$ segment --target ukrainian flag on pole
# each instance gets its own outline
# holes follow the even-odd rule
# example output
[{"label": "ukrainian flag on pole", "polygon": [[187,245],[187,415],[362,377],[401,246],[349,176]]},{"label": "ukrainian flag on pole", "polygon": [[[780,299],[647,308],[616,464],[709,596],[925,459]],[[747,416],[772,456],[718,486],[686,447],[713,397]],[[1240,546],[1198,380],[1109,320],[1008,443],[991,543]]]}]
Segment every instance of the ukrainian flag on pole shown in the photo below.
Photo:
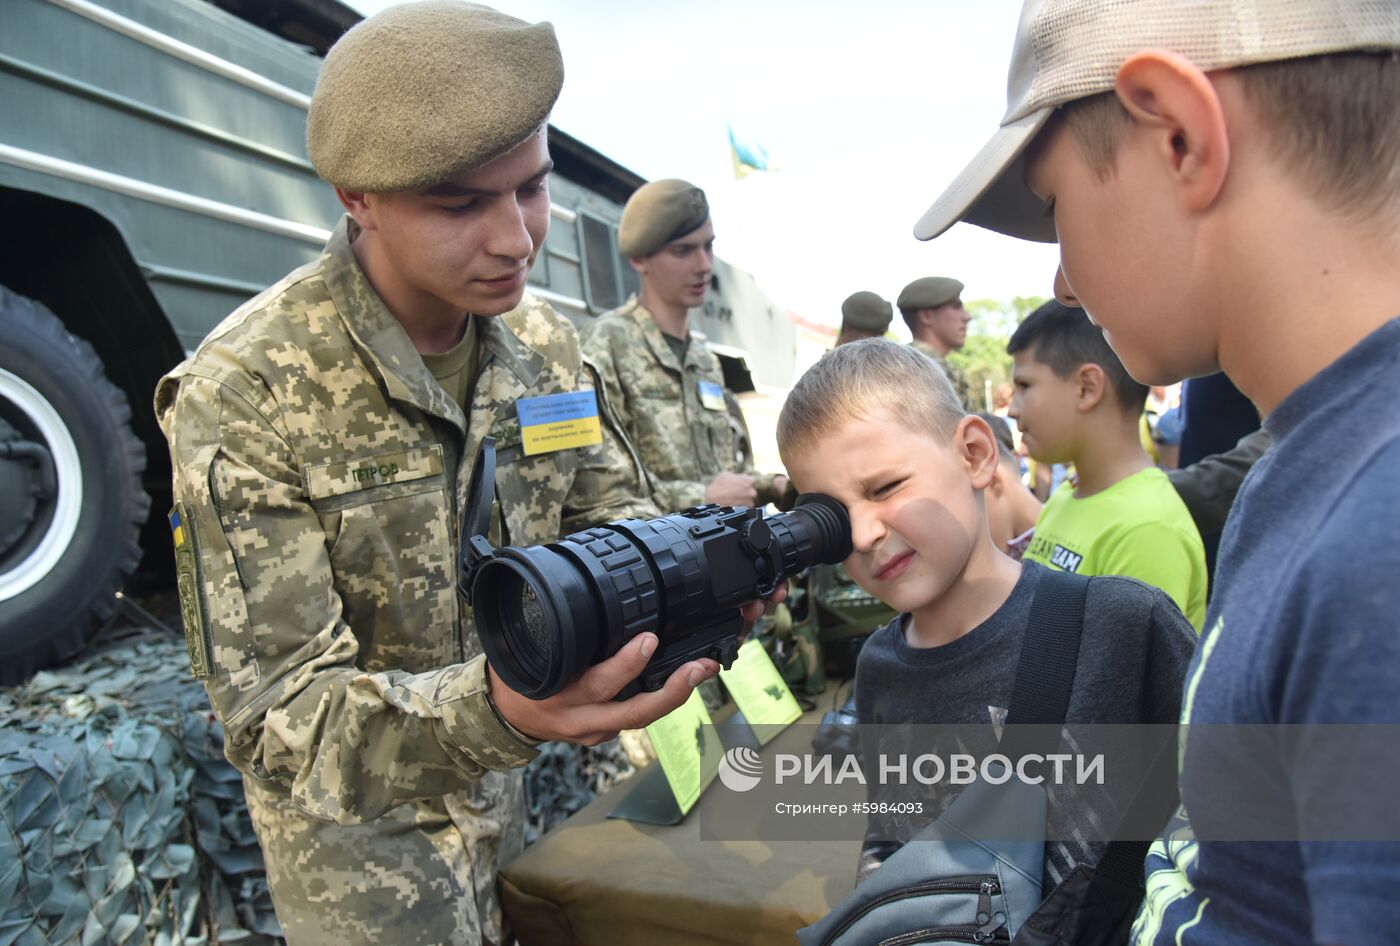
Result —
[{"label": "ukrainian flag on pole", "polygon": [[736,179],[742,179],[754,171],[768,171],[776,169],[771,163],[767,152],[760,144],[735,130],[732,125],[727,128]]}]

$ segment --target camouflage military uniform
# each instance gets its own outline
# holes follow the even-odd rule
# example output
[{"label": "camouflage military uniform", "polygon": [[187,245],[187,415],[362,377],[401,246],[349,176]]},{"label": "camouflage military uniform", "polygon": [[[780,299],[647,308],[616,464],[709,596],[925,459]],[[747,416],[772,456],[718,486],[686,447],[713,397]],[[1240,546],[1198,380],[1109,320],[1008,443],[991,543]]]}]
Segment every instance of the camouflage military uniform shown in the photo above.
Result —
[{"label": "camouflage military uniform", "polygon": [[[701,402],[700,383],[707,382],[724,387],[720,363],[701,335],[691,332],[683,366],[648,312],[635,297],[620,308],[603,316],[592,326],[583,343],[584,353],[599,366],[607,395],[650,478],[657,505],[665,512],[674,512],[703,502],[706,485],[723,471],[754,473],[752,467],[740,467],[736,461],[737,441],[725,407],[707,408]],[[755,475],[759,505],[777,500],[771,475]]]},{"label": "camouflage military uniform", "polygon": [[909,344],[921,353],[934,360],[945,372],[965,410],[974,411],[983,409],[977,405],[981,402],[974,398],[972,387],[960,369],[948,363],[945,357],[939,353],[937,349],[919,340],[913,340]]},{"label": "camouflage military uniform", "polygon": [[603,444],[524,457],[515,412],[516,399],[597,386],[593,370],[581,361],[572,326],[529,295],[512,313],[480,320],[480,361],[468,417],[434,380],[403,330],[371,288],[354,259],[343,221],[320,260],[294,272],[230,316],[157,389],[156,406],[173,458],[178,548],[193,548],[193,577],[181,570],[187,633],[195,665],[207,658],[209,696],[225,727],[227,756],[243,773],[248,802],[264,850],[277,911],[292,944],[457,943],[502,938],[495,869],[524,843],[520,774],[501,774],[528,762],[537,752],[494,711],[471,622],[454,591],[459,522],[472,461],[485,434],[500,440],[492,532],[515,543],[539,543],[568,530],[623,515],[655,516],[636,464],[605,409]]}]

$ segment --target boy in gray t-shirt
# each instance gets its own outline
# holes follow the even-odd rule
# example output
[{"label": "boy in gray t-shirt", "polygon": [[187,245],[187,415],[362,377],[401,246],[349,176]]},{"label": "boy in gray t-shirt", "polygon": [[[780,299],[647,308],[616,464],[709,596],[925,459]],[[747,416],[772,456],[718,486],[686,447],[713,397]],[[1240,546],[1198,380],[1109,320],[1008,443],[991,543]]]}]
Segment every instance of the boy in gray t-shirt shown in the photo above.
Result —
[{"label": "boy in gray t-shirt", "polygon": [[[851,519],[853,552],[843,565],[859,585],[903,614],[871,637],[859,660],[855,695],[872,802],[919,799],[922,812],[871,815],[861,861],[862,876],[938,815],[957,791],[945,781],[913,796],[910,786],[880,785],[878,758],[948,749],[917,742],[953,734],[920,728],[929,724],[958,727],[959,750],[980,756],[992,751],[1011,691],[1041,566],[1016,562],[997,550],[989,534],[982,492],[990,483],[999,455],[994,436],[984,419],[964,413],[942,369],[912,350],[884,340],[866,340],[831,350],[799,380],[783,408],[777,434],[784,465],[801,491],[827,493],[845,504]],[[1066,722],[1102,724],[1175,723],[1179,716],[1181,683],[1196,642],[1190,625],[1167,595],[1132,579],[1100,576],[1089,584],[1080,654]],[[1045,876],[1048,890],[1076,866],[1096,859],[1113,828],[1139,785],[1133,779],[1110,779],[1102,786],[1050,788]],[[1144,773],[1150,758],[1117,759]]]}]

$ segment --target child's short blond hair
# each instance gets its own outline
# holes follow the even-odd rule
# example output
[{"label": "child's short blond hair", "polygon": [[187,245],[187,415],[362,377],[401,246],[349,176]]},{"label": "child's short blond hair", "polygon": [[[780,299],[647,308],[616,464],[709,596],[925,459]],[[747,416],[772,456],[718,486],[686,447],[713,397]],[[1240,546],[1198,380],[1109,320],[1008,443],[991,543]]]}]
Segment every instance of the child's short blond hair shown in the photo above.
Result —
[{"label": "child's short blond hair", "polygon": [[777,439],[781,453],[811,448],[844,423],[882,413],[910,430],[927,432],[943,443],[949,440],[965,412],[943,369],[936,362],[911,347],[883,339],[867,339],[842,345],[828,352],[801,377],[788,396],[778,420]]}]

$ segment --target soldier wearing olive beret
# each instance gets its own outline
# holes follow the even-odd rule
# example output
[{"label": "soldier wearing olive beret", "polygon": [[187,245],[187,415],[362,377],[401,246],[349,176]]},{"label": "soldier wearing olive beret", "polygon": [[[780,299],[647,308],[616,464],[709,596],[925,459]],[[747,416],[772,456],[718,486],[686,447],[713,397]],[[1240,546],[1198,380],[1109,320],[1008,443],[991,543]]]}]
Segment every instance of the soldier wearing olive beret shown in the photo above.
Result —
[{"label": "soldier wearing olive beret", "polygon": [[666,178],[640,187],[625,204],[618,231],[619,249],[640,275],[640,292],[620,308],[599,318],[584,341],[584,353],[601,367],[608,396],[639,453],[654,488],[658,506],[673,512],[705,501],[740,506],[778,501],[787,477],[760,475],[740,462],[737,437],[720,363],[703,336],[690,330],[690,310],[702,304],[712,276],[714,228],[704,191],[685,181]]},{"label": "soldier wearing olive beret", "polygon": [[893,309],[890,303],[875,293],[868,291],[858,291],[847,297],[841,305],[842,321],[836,345],[867,338],[884,337],[892,320]]},{"label": "soldier wearing olive beret", "polygon": [[314,93],[307,123],[307,151],[319,175],[345,191],[379,193],[433,186],[500,157],[543,129],[563,84],[563,63],[553,29],[548,23],[529,24],[483,6],[450,0],[426,0],[390,8],[350,29],[327,53]]},{"label": "soldier wearing olive beret", "polygon": [[[394,6],[350,29],[326,57],[307,120],[309,156],[348,210],[321,255],[236,311],[157,387],[156,410],[173,456],[177,567],[190,661],[225,729],[227,757],[243,772],[248,805],[264,852],[271,894],[289,946],[508,942],[495,882],[497,867],[523,846],[525,813],[520,772],[545,738],[594,743],[627,724],[646,724],[680,705],[718,665],[695,660],[678,669],[663,690],[616,703],[608,699],[646,666],[644,634],[553,699],[533,702],[509,690],[483,661],[471,611],[456,597],[457,551],[453,533],[475,457],[488,433],[497,439],[495,530],[526,546],[613,519],[660,515],[570,323],[524,289],[549,224],[547,119],[563,77],[553,29],[452,0]],[[586,394],[582,433],[568,445],[523,457],[519,401],[577,404]]]},{"label": "soldier wearing olive beret", "polygon": [[979,405],[975,403],[970,386],[961,371],[946,361],[950,353],[963,347],[970,318],[963,305],[961,295],[964,285],[956,279],[935,276],[917,279],[905,286],[898,296],[896,303],[913,337],[911,345],[938,363],[948,376],[967,410],[976,410]]},{"label": "soldier wearing olive beret", "polygon": [[619,251],[629,259],[650,257],[668,243],[694,232],[709,220],[709,207],[704,191],[687,182],[676,178],[649,182],[637,190],[625,205],[618,232]]}]

